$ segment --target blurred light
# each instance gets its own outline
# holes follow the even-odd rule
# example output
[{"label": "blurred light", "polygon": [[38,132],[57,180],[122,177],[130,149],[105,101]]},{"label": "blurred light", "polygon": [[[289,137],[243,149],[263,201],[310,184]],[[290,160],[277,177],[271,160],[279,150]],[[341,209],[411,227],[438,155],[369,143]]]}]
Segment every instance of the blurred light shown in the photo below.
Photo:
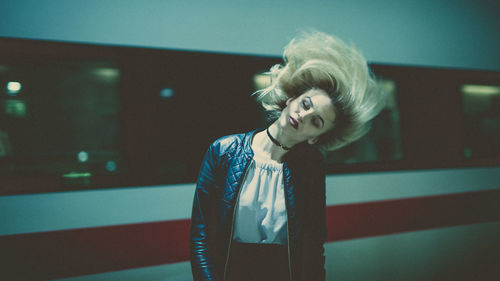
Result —
[{"label": "blurred light", "polygon": [[112,68],[97,68],[93,70],[93,73],[97,76],[102,80],[108,82],[114,82],[119,77],[120,73],[118,69]]},{"label": "blurred light", "polygon": [[171,88],[165,88],[160,91],[160,96],[165,99],[169,99],[173,97],[174,95],[174,90]]},{"label": "blurred light", "polygon": [[260,90],[266,88],[271,85],[272,80],[270,75],[264,74],[255,74],[253,78],[254,86],[255,90]]},{"label": "blurred light", "polygon": [[115,78],[119,76],[119,72],[117,69],[109,68],[98,68],[94,70],[94,73],[97,75],[105,77],[113,77]]},{"label": "blurred light", "polygon": [[0,72],[7,72],[8,71],[8,67],[4,65],[0,65]]},{"label": "blurred light", "polygon": [[87,172],[83,173],[71,172],[62,175],[63,178],[87,178],[92,176],[92,174]]},{"label": "blurred light", "polygon": [[20,82],[19,82],[12,81],[7,83],[7,93],[13,96],[14,96],[20,91],[22,87]]},{"label": "blurred light", "polygon": [[78,153],[78,158],[79,162],[86,162],[88,159],[88,153],[84,151],[82,151]]},{"label": "blurred light", "polygon": [[9,100],[5,100],[4,107],[5,114],[7,115],[19,117],[25,117],[27,113],[26,105],[24,101],[20,100],[15,100],[7,99]]},{"label": "blurred light", "polygon": [[108,161],[106,164],[106,168],[109,172],[113,172],[116,171],[116,163],[113,161]]},{"label": "blurred light", "polygon": [[463,93],[477,95],[500,95],[500,87],[498,86],[480,85],[476,85],[469,84],[465,85],[462,85],[461,89]]}]

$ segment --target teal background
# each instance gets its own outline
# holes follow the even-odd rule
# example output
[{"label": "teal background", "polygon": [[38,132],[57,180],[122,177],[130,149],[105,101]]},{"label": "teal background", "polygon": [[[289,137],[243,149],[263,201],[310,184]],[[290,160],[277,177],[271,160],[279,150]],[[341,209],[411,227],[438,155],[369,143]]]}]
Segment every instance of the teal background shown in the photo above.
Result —
[{"label": "teal background", "polygon": [[254,1],[235,0],[231,1],[214,0],[210,1],[152,0],[49,0],[45,1],[25,0],[2,0],[0,4],[0,36],[76,42],[136,46],[279,56],[283,47],[300,29],[313,28],[337,35],[345,40],[354,42],[371,62],[473,69],[500,70],[499,2],[491,0],[382,0],[378,1],[364,0],[351,1],[345,0],[332,1],[324,0],[300,1],[296,0]]}]

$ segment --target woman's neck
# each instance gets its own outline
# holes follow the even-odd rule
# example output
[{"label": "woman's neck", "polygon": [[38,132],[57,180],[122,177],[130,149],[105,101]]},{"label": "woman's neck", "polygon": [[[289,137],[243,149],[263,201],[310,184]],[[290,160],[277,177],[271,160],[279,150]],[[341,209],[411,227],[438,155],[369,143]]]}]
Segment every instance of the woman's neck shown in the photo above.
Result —
[{"label": "woman's neck", "polygon": [[[286,154],[290,151],[285,149],[274,143],[271,139],[267,134],[266,130],[259,132],[254,136],[251,145],[254,153],[265,159],[273,160],[282,163]],[[268,130],[272,137],[283,145],[286,145],[280,141],[282,137],[278,126],[275,122],[269,126]]]}]

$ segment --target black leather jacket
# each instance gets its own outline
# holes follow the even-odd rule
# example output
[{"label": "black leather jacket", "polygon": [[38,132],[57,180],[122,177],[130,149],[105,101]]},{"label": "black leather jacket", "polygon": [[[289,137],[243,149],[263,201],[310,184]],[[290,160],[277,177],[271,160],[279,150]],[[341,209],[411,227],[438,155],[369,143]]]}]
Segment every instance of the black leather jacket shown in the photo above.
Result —
[{"label": "black leather jacket", "polygon": [[[258,130],[244,134],[240,134],[223,137],[212,143],[205,155],[200,171],[194,198],[191,223],[190,241],[191,263],[194,280],[211,280],[224,281],[232,239],[234,211],[240,186],[253,155],[251,144],[252,137]],[[288,248],[291,277],[292,281],[312,281],[325,279],[324,261],[324,250],[323,246],[326,236],[325,209],[325,180],[321,156],[317,151],[306,144],[299,144],[287,153],[283,166],[285,198],[288,222]]]}]

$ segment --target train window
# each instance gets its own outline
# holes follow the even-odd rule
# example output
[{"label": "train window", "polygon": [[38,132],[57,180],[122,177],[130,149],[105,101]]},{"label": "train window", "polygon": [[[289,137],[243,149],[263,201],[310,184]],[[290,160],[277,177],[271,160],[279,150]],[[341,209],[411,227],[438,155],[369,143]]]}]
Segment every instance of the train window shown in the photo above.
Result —
[{"label": "train window", "polygon": [[397,89],[395,81],[388,79],[379,79],[378,82],[382,88],[386,93],[386,105],[379,115],[372,120],[370,132],[359,140],[347,146],[328,154],[326,160],[328,164],[334,164],[369,163],[367,162],[398,160],[402,158],[399,111],[397,101]]},{"label": "train window", "polygon": [[500,156],[500,86],[466,84],[461,86],[462,102],[462,108],[464,120],[465,144],[464,157],[469,158],[492,158]]},{"label": "train window", "polygon": [[120,78],[120,70],[111,62],[68,61],[34,58],[14,59],[4,58],[0,63],[0,176],[20,179],[35,178],[39,176],[55,176],[63,182],[88,181],[93,175],[112,174],[121,169],[120,155],[117,148],[118,138],[117,125],[119,109],[117,86]]}]

